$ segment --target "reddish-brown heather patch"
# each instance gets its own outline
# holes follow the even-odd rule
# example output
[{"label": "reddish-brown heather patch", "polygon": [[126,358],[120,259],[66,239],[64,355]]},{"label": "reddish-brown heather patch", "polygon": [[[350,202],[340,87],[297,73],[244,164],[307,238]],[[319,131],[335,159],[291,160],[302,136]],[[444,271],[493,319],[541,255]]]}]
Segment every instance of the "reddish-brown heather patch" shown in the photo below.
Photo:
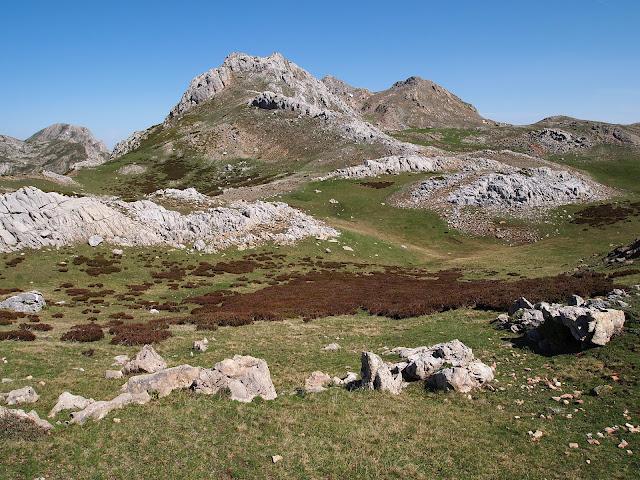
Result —
[{"label": "reddish-brown heather patch", "polygon": [[23,329],[18,330],[4,331],[0,332],[0,340],[7,340],[28,341],[33,341],[37,338],[31,331]]},{"label": "reddish-brown heather patch", "polygon": [[604,204],[586,207],[586,208],[575,213],[572,223],[577,224],[583,224],[595,227],[600,227],[613,224],[622,221],[629,221],[630,218],[640,216],[640,201],[635,203],[611,204]]},{"label": "reddish-brown heather patch", "polygon": [[258,264],[252,260],[236,260],[238,261],[223,262],[219,262],[213,265],[206,262],[202,262],[195,268],[191,272],[193,275],[211,277],[216,275],[225,273],[238,274],[244,274],[253,272],[258,266]]},{"label": "reddish-brown heather patch", "polygon": [[59,318],[64,318],[64,314],[60,312],[54,314],[53,313],[52,318],[61,319]]},{"label": "reddish-brown heather patch", "polygon": [[606,293],[614,287],[612,281],[601,274],[562,275],[532,279],[506,280],[462,280],[460,271],[442,271],[427,278],[414,271],[403,273],[376,272],[367,274],[340,272],[329,272],[309,273],[283,284],[273,285],[251,293],[223,295],[219,292],[188,299],[192,303],[201,304],[192,313],[204,323],[215,323],[219,325],[243,325],[258,320],[277,320],[294,317],[313,318],[357,313],[361,309],[372,314],[394,318],[414,317],[464,307],[495,310],[507,310],[510,304],[520,296],[525,296],[531,301],[563,301],[572,294],[587,296]]},{"label": "reddish-brown heather patch", "polygon": [[19,326],[21,329],[37,331],[48,331],[53,329],[53,328],[50,324],[42,323],[21,323]]},{"label": "reddish-brown heather patch", "polygon": [[360,182],[360,185],[371,188],[378,189],[382,189],[387,188],[393,185],[394,183],[395,182],[387,181],[362,181],[364,182]]},{"label": "reddish-brown heather patch", "polygon": [[168,328],[168,323],[160,321],[154,322],[122,324],[111,327],[109,333],[114,335],[110,344],[129,345],[141,345],[161,342],[172,336]]},{"label": "reddish-brown heather patch", "polygon": [[61,340],[65,341],[88,342],[98,341],[104,338],[104,332],[100,326],[94,323],[89,323],[87,324],[73,325],[69,331],[62,335]]},{"label": "reddish-brown heather patch", "polygon": [[86,265],[84,272],[91,276],[96,276],[100,275],[116,273],[121,271],[119,259],[107,259],[102,254],[98,254],[94,258],[90,258],[81,255],[73,259],[73,265]]},{"label": "reddish-brown heather patch", "polygon": [[17,288],[0,288],[0,295],[5,295],[17,292],[20,292],[21,290]]},{"label": "reddish-brown heather patch", "polygon": [[134,317],[132,315],[128,314],[125,312],[117,312],[109,315],[109,318],[113,319],[132,320]]},{"label": "reddish-brown heather patch", "polygon": [[609,278],[616,278],[633,275],[640,274],[640,269],[628,269],[626,270],[618,271],[609,273],[607,276]]},{"label": "reddish-brown heather patch", "polygon": [[11,268],[14,267],[15,267],[24,261],[24,257],[16,257],[6,262],[5,263],[6,266]]}]

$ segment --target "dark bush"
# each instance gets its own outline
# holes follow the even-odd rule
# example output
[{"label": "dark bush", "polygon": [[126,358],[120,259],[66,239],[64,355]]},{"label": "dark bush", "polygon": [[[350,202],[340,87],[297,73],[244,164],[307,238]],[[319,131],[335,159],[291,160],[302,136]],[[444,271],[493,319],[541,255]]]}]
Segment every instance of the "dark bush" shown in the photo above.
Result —
[{"label": "dark bush", "polygon": [[28,330],[20,329],[21,330],[4,331],[0,333],[0,340],[7,340],[28,341],[33,341],[37,338],[32,332]]},{"label": "dark bush", "polygon": [[62,335],[61,340],[65,341],[88,342],[92,342],[100,340],[104,338],[104,333],[101,327],[94,323],[89,323],[87,324],[73,325],[70,330]]}]

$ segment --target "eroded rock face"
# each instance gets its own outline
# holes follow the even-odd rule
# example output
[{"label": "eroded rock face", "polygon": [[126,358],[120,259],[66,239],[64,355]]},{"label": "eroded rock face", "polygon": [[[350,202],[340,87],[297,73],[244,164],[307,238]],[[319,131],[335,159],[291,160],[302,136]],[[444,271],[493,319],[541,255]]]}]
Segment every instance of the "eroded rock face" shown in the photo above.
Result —
[{"label": "eroded rock face", "polygon": [[124,364],[122,370],[123,374],[139,373],[143,372],[148,373],[153,373],[167,368],[167,365],[163,358],[157,353],[151,345],[144,345],[140,352],[137,353],[134,359]]},{"label": "eroded rock face", "polygon": [[451,167],[454,163],[453,158],[440,156],[428,157],[417,155],[393,155],[373,160],[367,160],[361,165],[346,168],[337,170],[322,178],[325,179],[336,177],[341,178],[360,178],[373,177],[391,174],[395,175],[407,172],[437,172]]},{"label": "eroded rock face", "polygon": [[32,411],[28,413],[20,409],[11,409],[0,406],[0,419],[11,421],[24,422],[34,426],[44,433],[47,433],[54,428],[48,421],[40,418],[36,411]]},{"label": "eroded rock face", "polygon": [[232,400],[243,402],[249,402],[257,396],[267,400],[275,399],[277,395],[272,382],[268,366],[264,360],[248,356],[235,355],[232,359],[226,359],[216,364],[213,369],[202,369],[199,378],[194,381],[192,387],[197,393],[214,394],[220,392],[229,392]]},{"label": "eroded rock face", "polygon": [[97,401],[90,404],[82,410],[71,413],[71,423],[79,424],[83,424],[90,419],[97,421],[101,420],[113,410],[122,408],[128,405],[135,404],[141,405],[149,402],[152,398],[145,392],[132,394],[132,393],[125,392],[108,401]]},{"label": "eroded rock face", "polygon": [[193,367],[189,365],[181,365],[175,367],[162,369],[153,373],[131,377],[122,388],[122,391],[136,394],[144,392],[157,395],[163,397],[169,394],[174,390],[179,389],[188,389],[199,376],[202,369],[199,367]]},{"label": "eroded rock face", "polygon": [[178,189],[170,188],[158,190],[149,195],[149,198],[160,197],[180,201],[192,203],[206,203],[210,201],[210,198],[206,195],[202,194],[192,187],[184,189]]},{"label": "eroded rock face", "polygon": [[483,207],[494,206],[515,207],[523,207],[558,206],[572,203],[596,200],[599,196],[586,181],[566,171],[552,169],[545,167],[526,169],[509,174],[495,173],[486,174],[469,184],[461,186],[450,194],[447,199],[450,203],[461,205],[469,205]]},{"label": "eroded rock face", "polygon": [[632,242],[628,245],[624,245],[616,248],[610,252],[607,256],[605,260],[608,263],[632,263],[636,259],[640,258],[640,238],[638,238]]},{"label": "eroded rock face", "polygon": [[53,418],[60,412],[64,410],[78,410],[86,408],[89,405],[95,402],[95,400],[91,398],[86,398],[79,395],[74,395],[65,391],[58,398],[57,402],[48,415],[49,418]]},{"label": "eroded rock face", "polygon": [[212,252],[229,247],[248,248],[267,242],[279,244],[290,244],[309,236],[327,239],[338,235],[337,231],[305,214],[282,203],[254,202],[236,202],[227,207],[219,207],[184,215],[176,211],[169,210],[149,200],[126,202],[114,199],[91,197],[70,197],[53,192],[46,193],[34,187],[26,187],[0,196],[0,252],[9,252],[28,248],[57,247],[86,241],[93,236],[100,236],[107,242],[126,246],[137,245],[146,246],[164,244],[179,248],[186,248],[198,242],[202,243],[201,250]]},{"label": "eroded rock face", "polygon": [[41,311],[46,305],[44,297],[40,292],[34,290],[29,292],[21,293],[11,296],[0,302],[0,309],[11,310],[11,311],[27,313],[35,313]]},{"label": "eroded rock face", "polygon": [[27,386],[22,388],[11,391],[6,394],[1,395],[4,399],[7,405],[14,405],[26,403],[33,403],[38,402],[39,396],[33,387]]}]

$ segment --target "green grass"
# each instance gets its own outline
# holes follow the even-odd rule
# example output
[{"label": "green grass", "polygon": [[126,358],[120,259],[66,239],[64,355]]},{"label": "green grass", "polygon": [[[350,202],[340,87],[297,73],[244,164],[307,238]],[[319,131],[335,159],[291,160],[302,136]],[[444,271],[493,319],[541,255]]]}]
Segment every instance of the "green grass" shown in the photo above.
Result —
[{"label": "green grass", "polygon": [[[635,416],[639,398],[634,370],[640,358],[637,351],[638,325],[633,323],[628,333],[604,349],[587,351],[583,356],[542,357],[530,352],[505,347],[502,333],[488,324],[491,315],[465,310],[400,321],[362,315],[320,319],[307,324],[297,320],[218,329],[207,353],[189,356],[191,342],[203,335],[186,328],[176,329],[174,337],[157,348],[171,365],[186,363],[205,367],[239,352],[267,359],[279,397],[272,402],[256,401],[245,406],[217,396],[211,397],[179,392],[144,406],[133,406],[114,412],[101,422],[79,426],[58,426],[52,436],[32,441],[6,441],[3,447],[4,478],[181,478],[342,478],[349,475],[359,478],[567,478],[571,479],[632,478],[639,465],[637,453],[631,456],[616,447],[621,435],[606,439],[597,447],[586,444],[586,435],[626,421],[621,414],[628,408]],[[349,392],[335,387],[314,396],[295,393],[312,371],[321,370],[336,376],[359,368],[359,354],[363,349],[379,352],[386,346],[430,344],[457,338],[473,348],[476,355],[488,363],[497,362],[497,392],[476,392],[471,399],[459,394],[433,394],[414,383],[398,397],[374,392]],[[90,359],[79,354],[87,345],[62,344],[45,339],[29,344],[12,345],[2,375],[18,379],[33,375],[34,381],[17,380],[12,388],[43,380],[47,385],[36,388],[42,397],[35,407],[42,417],[63,389],[99,399],[116,395],[121,382],[104,380],[103,374],[116,354],[134,353],[136,349],[112,346],[104,341],[90,346],[97,351]],[[530,389],[521,387],[535,376],[559,379],[564,393],[583,389],[585,404],[564,406],[550,399],[559,393],[540,383]],[[588,396],[589,389],[602,383],[613,386],[613,394],[605,398]],[[539,429],[546,434],[538,445],[530,441],[527,431]],[[336,340],[344,348],[336,353],[322,352],[322,346]],[[623,436],[636,451],[638,440],[631,434]],[[285,460],[273,466],[270,455],[282,455]],[[580,450],[568,450],[568,442],[579,442]],[[609,376],[615,372],[622,380],[614,383]],[[118,425],[110,420],[115,417],[122,419]]]},{"label": "green grass", "polygon": [[599,145],[586,152],[550,156],[553,161],[580,169],[592,175],[597,181],[636,195],[640,195],[640,152],[636,149],[610,145]]},{"label": "green grass", "polygon": [[[203,478],[419,478],[632,479],[640,468],[640,434],[617,434],[592,447],[585,439],[608,426],[639,422],[640,389],[637,372],[640,367],[640,302],[634,297],[623,336],[614,339],[608,346],[574,355],[540,356],[527,349],[510,348],[511,333],[496,330],[490,322],[496,313],[460,310],[402,320],[393,320],[364,314],[316,319],[308,323],[295,319],[201,332],[190,326],[171,326],[173,336],[156,347],[171,366],[185,363],[206,367],[235,354],[249,354],[267,360],[279,398],[242,405],[223,397],[177,392],[148,404],[115,411],[102,421],[81,426],[56,425],[53,435],[37,439],[1,440],[0,479]],[[512,272],[528,277],[570,272],[582,264],[606,272],[602,258],[613,246],[629,242],[640,232],[640,218],[599,228],[572,224],[571,217],[581,206],[564,207],[552,212],[549,224],[537,225],[551,235],[536,244],[511,246],[492,239],[471,237],[452,230],[433,212],[392,207],[390,197],[424,176],[408,174],[381,179],[395,182],[388,189],[374,189],[346,179],[311,183],[281,198],[342,230],[338,243],[308,239],[292,247],[264,246],[257,251],[285,254],[285,265],[275,273],[296,272],[303,257],[362,263],[372,270],[382,265],[422,266],[431,269],[460,268],[467,277],[503,277]],[[59,286],[66,281],[81,289],[98,282],[120,294],[128,284],[153,281],[151,272],[163,269],[163,260],[185,265],[242,258],[246,252],[229,250],[216,254],[194,254],[170,248],[125,248],[120,272],[91,278],[72,262],[74,255],[110,254],[111,245],[81,246],[24,252],[24,261],[11,268],[4,264],[20,254],[4,254],[0,259],[0,286],[41,290],[50,302],[39,317],[55,329],[37,334],[35,343],[0,342],[1,376],[15,379],[1,388],[2,392],[32,384],[42,397],[33,407],[44,417],[62,391],[100,399],[115,397],[123,381],[103,379],[115,354],[134,354],[138,348],[111,345],[108,338],[92,344],[61,342],[59,337],[72,325],[86,322],[87,316]],[[415,382],[398,397],[376,392],[350,392],[336,387],[312,396],[299,393],[306,377],[317,369],[336,376],[359,368],[359,355],[364,349],[380,353],[386,347],[427,345],[456,338],[469,345],[480,359],[497,367],[495,391],[478,391],[470,397],[458,394],[433,394]],[[188,297],[230,287],[239,275],[226,274],[204,279],[207,284],[194,289],[169,290],[167,283],[155,284],[139,298],[151,301],[180,303]],[[627,198],[635,197],[634,183],[620,171],[599,166],[605,160],[595,156],[581,166],[602,181],[628,190]],[[104,164],[102,178],[81,171],[77,177],[90,191],[108,191],[116,186],[115,173],[125,160]],[[557,378],[564,392],[583,391],[584,404],[562,405],[550,398],[559,394],[541,382],[528,385],[527,378]],[[137,322],[155,318],[146,308],[127,310],[109,297],[109,306],[99,306],[98,322],[104,323],[113,312],[133,312]],[[206,335],[210,341],[209,351],[191,356],[192,342]],[[607,397],[591,396],[590,389],[603,383],[614,388]],[[265,280],[268,271],[259,269],[245,276],[252,280]],[[532,443],[527,432],[539,429],[545,434],[539,443]],[[640,281],[638,274],[617,279],[626,286]],[[320,350],[333,341],[344,348],[332,353]],[[630,455],[616,446],[623,437],[634,454]],[[261,287],[249,284],[232,289],[242,292]],[[68,273],[57,272],[61,261],[68,262]],[[151,266],[137,254],[151,253]],[[273,465],[270,456],[278,454],[284,459]],[[91,358],[80,353],[89,348],[96,350]],[[568,449],[569,442],[578,442],[580,449]],[[632,163],[623,167],[633,174],[636,166]],[[185,314],[194,306],[187,304],[180,313]]]}]

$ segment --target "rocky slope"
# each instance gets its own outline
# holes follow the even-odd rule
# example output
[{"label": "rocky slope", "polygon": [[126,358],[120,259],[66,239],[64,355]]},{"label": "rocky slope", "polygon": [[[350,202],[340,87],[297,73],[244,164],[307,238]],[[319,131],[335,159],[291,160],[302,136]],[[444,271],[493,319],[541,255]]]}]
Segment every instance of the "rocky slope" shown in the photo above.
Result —
[{"label": "rocky slope", "polygon": [[339,235],[336,231],[311,217],[283,203],[256,202],[252,203],[238,202],[227,207],[212,208],[187,214],[167,209],[149,200],[126,202],[112,198],[96,197],[70,197],[53,192],[47,193],[33,187],[27,187],[0,196],[0,252],[16,251],[27,248],[41,248],[47,246],[60,246],[87,241],[94,246],[104,241],[120,245],[152,245],[161,244],[210,252],[230,247],[247,248],[268,242],[279,244],[288,244],[309,236],[324,239]]},{"label": "rocky slope", "polygon": [[63,174],[80,168],[98,166],[109,159],[109,151],[103,142],[97,140],[87,128],[68,124],[54,124],[36,133],[24,141],[9,136],[0,136],[0,175],[11,175],[36,173],[46,170],[59,174]]}]

